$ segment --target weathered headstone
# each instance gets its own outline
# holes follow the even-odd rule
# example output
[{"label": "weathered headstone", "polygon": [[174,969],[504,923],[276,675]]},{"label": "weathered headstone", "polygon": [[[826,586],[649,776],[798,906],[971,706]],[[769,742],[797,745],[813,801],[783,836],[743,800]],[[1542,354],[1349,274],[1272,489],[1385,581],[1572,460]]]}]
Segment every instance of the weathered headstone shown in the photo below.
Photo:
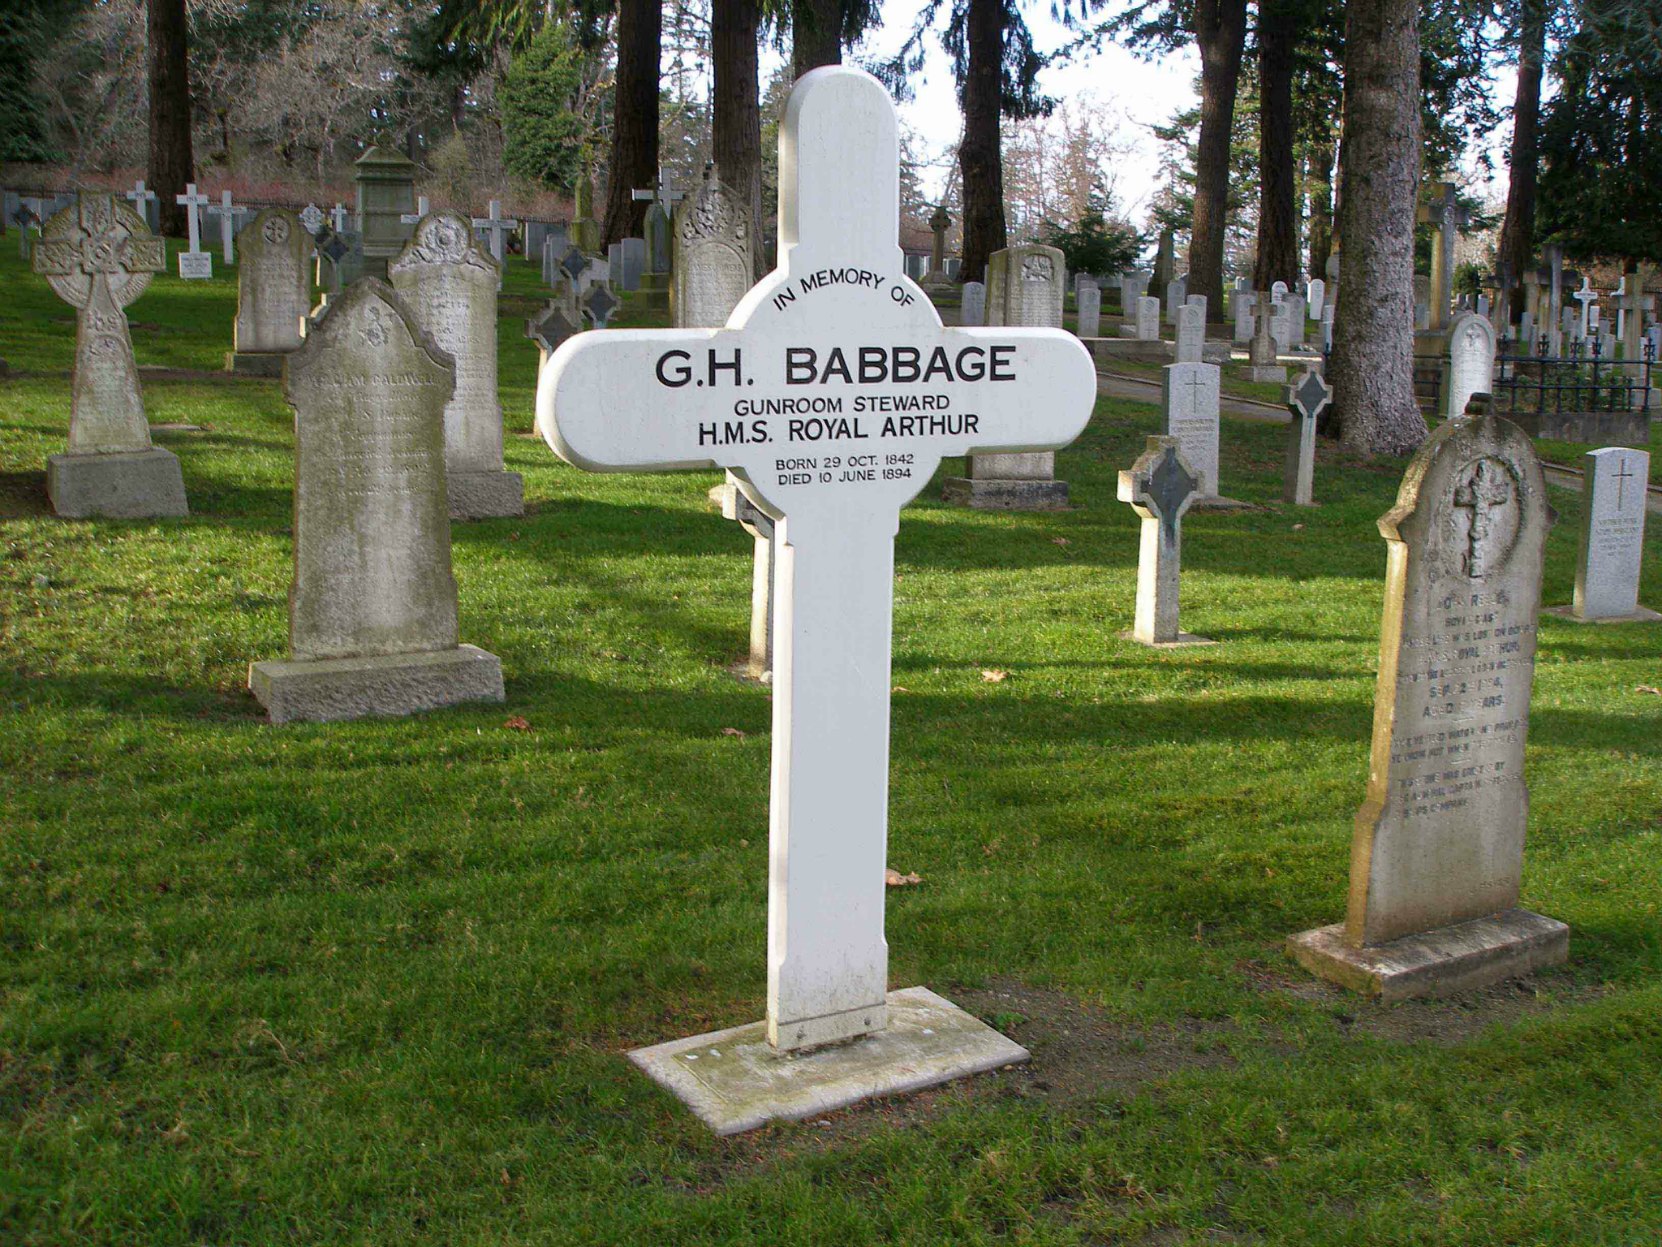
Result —
[{"label": "weathered headstone", "polygon": [[1250,342],[1254,332],[1256,305],[1255,295],[1249,290],[1238,290],[1231,300],[1231,308],[1234,325],[1232,337],[1235,344],[1245,344]]},{"label": "weathered headstone", "polygon": [[1220,396],[1221,382],[1219,366],[1198,362],[1166,365],[1162,371],[1163,409],[1162,433],[1176,440],[1186,462],[1196,477],[1197,503],[1220,503],[1218,487]]},{"label": "weathered headstone", "polygon": [[1491,393],[1496,349],[1495,331],[1492,324],[1486,317],[1474,312],[1464,312],[1456,316],[1449,328],[1449,358],[1445,418],[1451,420],[1463,418],[1472,394]]},{"label": "weathered headstone", "polygon": [[1311,320],[1319,322],[1321,317],[1326,295],[1326,281],[1321,278],[1313,278],[1306,287],[1307,315]]},{"label": "weathered headstone", "polygon": [[56,294],[77,309],[76,348],[67,452],[48,457],[47,489],[56,513],[66,518],[181,516],[188,512],[179,462],[171,452],[152,446],[124,307],[143,294],[153,275],[166,265],[162,239],[152,236],[141,218],[111,193],[82,192],[77,202],[48,219],[33,253],[33,271],[45,277]]},{"label": "weathered headstone", "polygon": [[1160,336],[1160,300],[1152,296],[1143,296],[1136,301],[1135,336],[1137,341],[1158,341]]},{"label": "weathered headstone", "polygon": [[645,240],[641,238],[627,237],[620,242],[621,272],[621,279],[615,283],[621,291],[634,291],[639,289],[646,270],[647,256]]},{"label": "weathered headstone", "polygon": [[1200,363],[1203,359],[1206,327],[1204,302],[1197,304],[1187,303],[1179,309],[1176,332],[1175,359],[1177,363]]},{"label": "weathered headstone", "polygon": [[943,457],[971,452],[1055,448],[1083,430],[1096,395],[1090,355],[1070,333],[1038,328],[943,328],[932,304],[903,279],[899,240],[898,137],[893,106],[877,81],[854,69],[826,66],[796,81],[781,126],[780,261],[721,330],[624,330],[569,338],[541,372],[538,426],[562,457],[586,469],[628,471],[726,467],[742,476],[745,496],[776,523],[777,575],[767,1023],[636,1051],[631,1058],[724,1134],[1024,1059],[1026,1053],[944,1001],[919,989],[889,994],[883,923],[894,536],[900,507],[928,482]]},{"label": "weathered headstone", "polygon": [[1409,465],[1395,507],[1379,521],[1389,552],[1367,801],[1357,813],[1347,920],[1290,938],[1288,951],[1314,973],[1361,992],[1391,999],[1469,990],[1564,960],[1569,928],[1518,907],[1528,800],[1524,769],[1544,541],[1553,519],[1539,462],[1527,434],[1509,422],[1485,412],[1440,426]]},{"label": "weathered headstone", "polygon": [[1165,292],[1164,318],[1167,323],[1175,325],[1177,322],[1179,309],[1185,304],[1187,296],[1186,280],[1179,278],[1168,282]]},{"label": "weathered headstone", "polygon": [[1623,447],[1606,447],[1583,455],[1582,524],[1579,540],[1573,605],[1551,609],[1551,613],[1581,622],[1617,623],[1662,620],[1662,615],[1639,605],[1638,595],[1646,514],[1649,471],[1649,452]]},{"label": "weathered headstone", "polygon": [[306,264],[313,245],[296,214],[284,207],[263,209],[243,230],[241,262],[238,273],[238,305],[234,328],[234,350],[226,355],[226,371],[247,375],[280,377],[285,355],[300,348],[303,341],[303,325],[310,308],[311,285]]},{"label": "weathered headstone", "polygon": [[1077,335],[1082,338],[1095,338],[1100,336],[1101,302],[1101,290],[1095,283],[1086,282],[1079,285],[1076,304],[1077,312]]},{"label": "weathered headstone", "polygon": [[275,723],[407,714],[462,702],[504,700],[500,662],[488,652],[458,644],[457,589],[452,573],[450,528],[446,505],[444,409],[454,387],[454,368],[384,282],[369,277],[353,284],[314,322],[304,346],[288,359],[283,390],[296,415],[294,578],[290,594],[290,658],[252,664],[248,684]]},{"label": "weathered headstone", "polygon": [[739,195],[720,181],[717,168],[708,164],[700,188],[675,206],[672,262],[673,278],[671,305],[673,323],[678,327],[724,327],[731,313],[753,284],[753,231],[747,206]]},{"label": "weathered headstone", "polygon": [[455,364],[455,388],[444,409],[445,474],[450,518],[465,520],[524,514],[522,476],[505,470],[503,420],[497,385],[497,294],[501,279],[498,262],[474,241],[467,219],[443,211],[423,219],[401,254],[387,266],[393,286],[418,325]]},{"label": "weathered headstone", "polygon": [[961,324],[966,326],[981,325],[985,323],[985,302],[986,288],[984,284],[975,280],[963,283],[961,306]]},{"label": "weathered headstone", "polygon": [[[1035,243],[1001,250],[990,257],[986,312],[987,325],[1062,328],[1065,287],[1065,259],[1061,250]],[[967,459],[967,476],[946,479],[942,498],[979,509],[1042,510],[1064,508],[1068,502],[1068,483],[1054,479],[1054,451],[1043,451],[1017,454],[973,454]]]},{"label": "weathered headstone", "polygon": [[1145,451],[1128,470],[1119,472],[1118,500],[1131,504],[1141,520],[1137,591],[1133,627],[1128,638],[1146,645],[1164,647],[1212,643],[1203,638],[1182,632],[1179,623],[1181,548],[1181,520],[1197,496],[1197,476],[1181,453],[1176,437],[1154,436],[1147,439]]},{"label": "weathered headstone", "polygon": [[1259,292],[1254,331],[1248,350],[1248,379],[1259,382],[1268,381],[1281,382],[1286,380],[1286,367],[1279,364],[1277,346],[1272,334],[1271,326],[1276,307],[1269,292]]},{"label": "weathered headstone", "polygon": [[1310,367],[1297,383],[1286,388],[1286,404],[1291,416],[1284,472],[1283,500],[1294,505],[1313,506],[1313,476],[1317,420],[1320,414],[1331,402],[1332,390],[1320,375]]}]

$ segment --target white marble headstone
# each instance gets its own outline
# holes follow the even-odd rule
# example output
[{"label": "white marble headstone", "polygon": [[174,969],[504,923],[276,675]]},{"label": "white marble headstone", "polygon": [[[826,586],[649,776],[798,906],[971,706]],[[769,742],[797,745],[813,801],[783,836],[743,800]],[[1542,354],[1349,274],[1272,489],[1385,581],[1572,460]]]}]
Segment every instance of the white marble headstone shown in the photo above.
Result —
[{"label": "white marble headstone", "polygon": [[1163,368],[1163,434],[1177,439],[1183,458],[1198,478],[1197,496],[1203,500],[1218,497],[1220,370],[1218,366],[1197,362],[1180,362]]},{"label": "white marble headstone", "polygon": [[1649,453],[1625,447],[1607,447],[1584,454],[1583,523],[1578,553],[1573,612],[1580,619],[1657,618],[1653,613],[1639,611],[1638,591],[1646,513],[1646,489],[1649,477]]}]

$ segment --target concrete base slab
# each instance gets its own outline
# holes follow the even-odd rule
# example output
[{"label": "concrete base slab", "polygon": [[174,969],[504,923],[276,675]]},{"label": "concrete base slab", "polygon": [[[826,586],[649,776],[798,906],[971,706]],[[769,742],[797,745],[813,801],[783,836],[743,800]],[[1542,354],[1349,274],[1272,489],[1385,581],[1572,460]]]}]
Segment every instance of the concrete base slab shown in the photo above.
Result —
[{"label": "concrete base slab", "polygon": [[1458,994],[1566,961],[1570,928],[1566,924],[1516,907],[1496,915],[1401,938],[1382,945],[1354,949],[1345,943],[1343,923],[1300,933],[1288,938],[1287,953],[1312,973],[1361,994],[1388,1000]]},{"label": "concrete base slab", "polygon": [[277,352],[241,352],[234,351],[225,353],[225,371],[239,376],[269,378],[281,378],[283,371],[283,364],[286,354]]},{"label": "concrete base slab", "polygon": [[1047,480],[947,478],[944,482],[942,496],[944,501],[977,509],[1035,511],[1068,509],[1069,503],[1069,487],[1066,481]]},{"label": "concrete base slab", "polygon": [[1190,511],[1203,510],[1213,510],[1222,511],[1255,509],[1253,504],[1225,496],[1207,496],[1194,499],[1189,507]]},{"label": "concrete base slab", "polygon": [[795,1120],[841,1108],[866,1099],[908,1092],[1029,1060],[1028,1051],[926,988],[916,987],[887,994],[888,1027],[850,1042],[792,1054],[778,1052],[767,1043],[765,1021],[631,1051],[628,1058],[654,1080],[677,1096],[716,1134],[729,1135],[759,1127],[771,1120]]},{"label": "concrete base slab", "polygon": [[251,664],[248,686],[274,724],[299,721],[328,722],[375,716],[401,716],[470,701],[502,702],[505,698],[500,662],[494,654],[464,644],[454,650],[370,657],[304,661],[280,660]]},{"label": "concrete base slab", "polygon": [[523,482],[521,474],[505,471],[448,473],[446,480],[449,514],[452,519],[467,520],[500,517],[518,517],[524,515]]},{"label": "concrete base slab", "polygon": [[1543,613],[1577,623],[1586,624],[1612,624],[1662,621],[1662,614],[1644,607],[1637,607],[1633,613],[1615,616],[1585,618],[1577,615],[1572,605],[1559,606],[1544,608]]},{"label": "concrete base slab", "polygon": [[1245,370],[1247,379],[1254,382],[1284,383],[1287,379],[1287,366],[1275,366],[1248,366]]},{"label": "concrete base slab", "polygon": [[1193,634],[1180,631],[1176,639],[1168,641],[1143,641],[1130,630],[1119,632],[1119,638],[1159,649],[1218,645],[1220,642]]},{"label": "concrete base slab", "polygon": [[47,490],[55,512],[63,518],[125,518],[186,517],[188,510],[179,461],[173,453],[157,446],[143,451],[102,454],[61,454],[48,457]]}]

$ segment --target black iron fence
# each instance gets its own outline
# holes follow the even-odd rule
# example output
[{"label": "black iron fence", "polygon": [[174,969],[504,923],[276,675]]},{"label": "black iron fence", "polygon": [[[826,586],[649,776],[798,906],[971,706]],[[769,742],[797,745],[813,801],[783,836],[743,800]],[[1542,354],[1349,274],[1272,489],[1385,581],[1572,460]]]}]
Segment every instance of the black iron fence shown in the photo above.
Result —
[{"label": "black iron fence", "polygon": [[1570,344],[1561,356],[1545,355],[1540,342],[1524,347],[1537,353],[1517,354],[1518,344],[1504,343],[1497,355],[1495,376],[1491,389],[1494,411],[1516,422],[1536,436],[1593,444],[1648,444],[1654,347],[1647,341],[1637,359],[1609,359],[1602,337]]}]

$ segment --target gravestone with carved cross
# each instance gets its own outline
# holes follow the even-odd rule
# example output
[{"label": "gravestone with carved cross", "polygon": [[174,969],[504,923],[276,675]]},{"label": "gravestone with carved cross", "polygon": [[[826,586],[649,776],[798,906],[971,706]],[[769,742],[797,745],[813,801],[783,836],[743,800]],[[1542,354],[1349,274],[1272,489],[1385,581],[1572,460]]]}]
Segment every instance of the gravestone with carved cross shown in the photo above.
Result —
[{"label": "gravestone with carved cross", "polygon": [[1357,814],[1347,920],[1291,938],[1288,951],[1315,973],[1367,994],[1393,998],[1468,990],[1564,960],[1569,928],[1518,907],[1528,798],[1524,772],[1543,553],[1552,515],[1540,464],[1527,433],[1474,401],[1470,417],[1441,425],[1409,465],[1394,508],[1378,522],[1389,549],[1367,799]]},{"label": "gravestone with carved cross", "polygon": [[234,329],[234,350],[226,356],[226,370],[245,375],[281,377],[283,357],[302,346],[304,324],[310,308],[311,284],[307,261],[313,245],[296,214],[283,207],[270,207],[258,213],[242,232],[242,259],[238,271],[238,303]]},{"label": "gravestone with carved cross", "polygon": [[827,66],[799,78],[786,106],[780,137],[780,266],[745,295],[724,328],[595,332],[570,337],[541,369],[537,425],[563,459],[593,471],[730,468],[748,500],[775,523],[776,588],[767,1022],[636,1052],[632,1059],[686,1100],[713,1127],[726,1133],[1023,1059],[1024,1051],[924,989],[889,993],[883,928],[894,542],[900,509],[928,482],[942,458],[971,452],[1054,449],[1079,435],[1096,397],[1092,358],[1070,333],[1044,328],[944,328],[932,305],[904,275],[898,239],[898,139],[894,107],[878,81],[857,70]]},{"label": "gravestone with carved cross", "polygon": [[196,184],[189,183],[185,192],[176,196],[176,203],[185,208],[188,234],[188,250],[178,254],[179,276],[184,279],[207,279],[212,277],[212,254],[200,250],[201,211],[210,201],[206,194],[198,192]]},{"label": "gravestone with carved cross", "polygon": [[124,307],[142,294],[154,274],[165,266],[164,244],[147,229],[142,219],[113,194],[87,192],[47,221],[33,256],[34,271],[46,277],[54,292],[77,309],[76,349],[67,453],[48,457],[48,491],[57,514],[67,517],[130,517],[184,515],[187,510],[179,463],[174,455],[151,444]]},{"label": "gravestone with carved cross", "polygon": [[1313,472],[1318,415],[1331,403],[1332,390],[1321,375],[1311,368],[1306,370],[1297,383],[1287,387],[1285,401],[1291,416],[1285,462],[1283,500],[1294,505],[1313,506]]},{"label": "gravestone with carved cross", "polygon": [[1549,609],[1550,613],[1578,622],[1609,623],[1662,621],[1662,614],[1639,605],[1638,594],[1643,553],[1650,457],[1647,452],[1626,447],[1606,447],[1583,455],[1583,510],[1573,604]]},{"label": "gravestone with carved cross", "polygon": [[1219,419],[1221,400],[1221,369],[1216,365],[1201,363],[1176,363],[1162,368],[1162,434],[1176,439],[1197,481],[1196,505],[1214,507],[1240,505],[1219,496]]},{"label": "gravestone with carved cross", "polygon": [[1150,436],[1144,452],[1130,468],[1119,473],[1118,498],[1132,505],[1141,520],[1137,592],[1133,628],[1127,636],[1141,644],[1158,647],[1213,644],[1205,639],[1181,631],[1179,623],[1181,548],[1181,519],[1199,495],[1199,476],[1184,459],[1175,436]]}]

